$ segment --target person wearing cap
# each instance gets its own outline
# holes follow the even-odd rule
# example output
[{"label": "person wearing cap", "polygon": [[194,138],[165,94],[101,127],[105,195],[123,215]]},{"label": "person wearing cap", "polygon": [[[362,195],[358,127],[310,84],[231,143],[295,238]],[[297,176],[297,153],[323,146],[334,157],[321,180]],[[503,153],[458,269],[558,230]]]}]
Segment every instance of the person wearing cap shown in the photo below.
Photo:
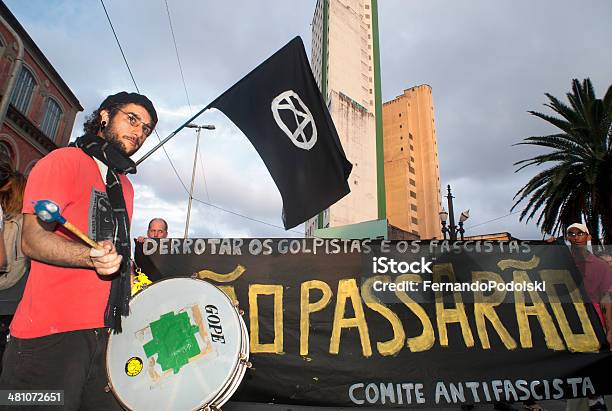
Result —
[{"label": "person wearing cap", "polygon": [[[84,134],[68,147],[54,150],[38,162],[31,171],[25,190],[23,206],[24,217],[22,239],[23,252],[31,258],[31,268],[23,296],[10,327],[10,337],[3,359],[3,369],[0,378],[0,389],[21,390],[64,390],[64,409],[121,409],[113,394],[106,391],[105,349],[110,329],[120,333],[122,316],[127,316],[130,293],[130,222],[132,214],[134,193],[126,174],[136,173],[135,164],[130,158],[142,145],[157,124],[157,113],[148,97],[134,93],[121,92],[107,97],[84,123]],[[52,200],[58,205],[64,218],[99,243],[100,249],[91,248],[56,223],[44,223],[35,216],[32,202],[44,199]]]},{"label": "person wearing cap", "polygon": [[[570,244],[570,249],[576,265],[583,277],[585,291],[590,301],[593,305],[603,324],[606,330],[607,340],[612,348],[612,268],[606,262],[589,252],[587,248],[587,244],[591,239],[590,233],[586,225],[581,223],[573,223],[566,229],[566,236]],[[603,411],[607,410],[606,404],[602,396],[591,396],[585,400],[569,400],[567,410],[583,409],[582,402],[587,401],[589,411]],[[606,402],[610,399],[606,398]]]},{"label": "person wearing cap", "polygon": [[566,231],[566,236],[571,246],[571,252],[576,265],[583,277],[585,290],[590,300],[593,304],[602,321],[607,330],[608,343],[612,344],[612,307],[611,303],[612,287],[612,270],[608,264],[588,251],[587,244],[591,239],[590,233],[586,225],[579,223],[574,223],[569,226]]}]

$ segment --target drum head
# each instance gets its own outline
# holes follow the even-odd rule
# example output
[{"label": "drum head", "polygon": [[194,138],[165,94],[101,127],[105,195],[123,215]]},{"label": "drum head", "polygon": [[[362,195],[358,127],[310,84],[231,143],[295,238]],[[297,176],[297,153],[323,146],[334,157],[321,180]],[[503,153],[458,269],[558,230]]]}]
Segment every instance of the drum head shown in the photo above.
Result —
[{"label": "drum head", "polygon": [[107,351],[107,371],[112,390],[123,405],[134,410],[196,410],[218,397],[220,391],[229,385],[241,369],[239,359],[245,337],[240,317],[228,296],[210,283],[192,278],[171,278],[156,283],[135,296],[130,303],[130,315],[122,321],[123,333],[110,335]]}]

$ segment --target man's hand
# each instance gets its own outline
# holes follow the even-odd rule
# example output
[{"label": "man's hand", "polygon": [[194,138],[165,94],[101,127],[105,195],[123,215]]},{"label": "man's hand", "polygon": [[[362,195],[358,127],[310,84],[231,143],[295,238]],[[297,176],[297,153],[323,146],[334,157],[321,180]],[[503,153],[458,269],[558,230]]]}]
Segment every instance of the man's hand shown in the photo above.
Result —
[{"label": "man's hand", "polygon": [[115,274],[119,269],[122,260],[122,256],[118,254],[112,242],[107,240],[98,243],[104,248],[101,249],[91,248],[89,254],[94,268],[99,275],[104,276]]},{"label": "man's hand", "polygon": [[144,236],[141,236],[137,237],[136,241],[139,243],[143,243],[145,239],[145,237]]}]

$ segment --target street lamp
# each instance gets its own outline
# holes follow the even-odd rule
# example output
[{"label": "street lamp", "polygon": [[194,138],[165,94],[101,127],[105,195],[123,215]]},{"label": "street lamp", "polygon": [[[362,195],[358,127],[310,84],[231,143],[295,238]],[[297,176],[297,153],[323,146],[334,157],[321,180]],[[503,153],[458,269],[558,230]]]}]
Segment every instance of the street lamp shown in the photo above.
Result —
[{"label": "street lamp", "polygon": [[[453,198],[450,185],[447,186],[448,193],[446,197],[448,205],[448,212],[443,208],[439,215],[441,222],[444,239],[447,239],[447,233],[451,241],[457,240],[457,234],[460,235],[461,240],[463,240],[465,231],[463,227],[464,223],[469,217],[469,209],[462,212],[460,216],[458,227],[455,223],[453,205]],[[447,221],[450,216],[450,221],[447,227]]]},{"label": "street lamp", "polygon": [[184,238],[188,238],[188,232],[193,195],[194,184],[196,167],[198,151],[199,147],[200,135],[200,131],[203,129],[211,130],[215,130],[215,125],[197,125],[193,123],[188,124],[184,127],[197,129],[197,138],[192,174],[191,185],[189,193],[189,197],[187,214]]}]

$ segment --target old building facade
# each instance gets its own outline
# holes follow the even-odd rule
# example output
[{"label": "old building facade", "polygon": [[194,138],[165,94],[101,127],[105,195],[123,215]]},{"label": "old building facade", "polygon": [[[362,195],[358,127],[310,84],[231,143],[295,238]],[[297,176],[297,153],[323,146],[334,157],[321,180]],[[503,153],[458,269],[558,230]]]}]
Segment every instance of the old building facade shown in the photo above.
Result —
[{"label": "old building facade", "polygon": [[11,158],[17,170],[27,174],[38,160],[54,149],[68,144],[76,115],[83,108],[76,97],[52,65],[8,8],[0,0],[0,154]]}]

